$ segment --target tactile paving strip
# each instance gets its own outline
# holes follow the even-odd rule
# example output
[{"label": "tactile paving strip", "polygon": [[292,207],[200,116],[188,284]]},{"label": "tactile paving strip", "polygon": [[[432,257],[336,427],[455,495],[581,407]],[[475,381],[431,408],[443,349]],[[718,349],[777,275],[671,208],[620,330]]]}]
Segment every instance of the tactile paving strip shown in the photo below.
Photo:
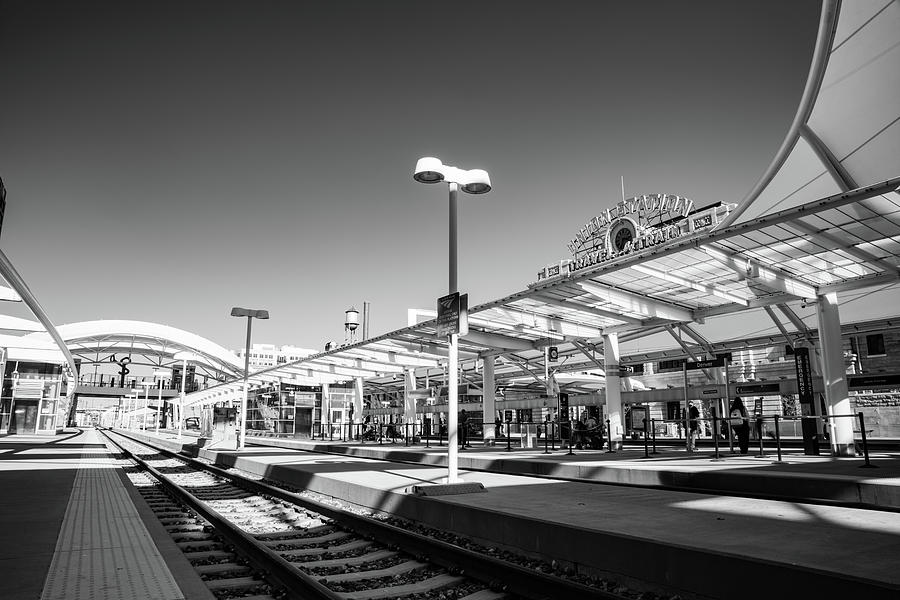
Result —
[{"label": "tactile paving strip", "polygon": [[[82,456],[44,589],[40,600],[182,600],[184,596],[151,538],[116,471],[118,467],[112,456],[96,457],[97,450],[92,448],[93,457]],[[88,443],[104,443],[98,432],[88,431]]]}]

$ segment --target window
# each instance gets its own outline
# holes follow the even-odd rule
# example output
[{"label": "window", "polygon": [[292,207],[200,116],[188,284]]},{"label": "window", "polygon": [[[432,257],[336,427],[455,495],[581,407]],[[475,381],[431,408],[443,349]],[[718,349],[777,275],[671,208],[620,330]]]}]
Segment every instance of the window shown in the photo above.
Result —
[{"label": "window", "polygon": [[874,356],[885,356],[886,354],[883,334],[875,334],[873,335],[867,335],[866,338],[867,356],[871,357]]}]

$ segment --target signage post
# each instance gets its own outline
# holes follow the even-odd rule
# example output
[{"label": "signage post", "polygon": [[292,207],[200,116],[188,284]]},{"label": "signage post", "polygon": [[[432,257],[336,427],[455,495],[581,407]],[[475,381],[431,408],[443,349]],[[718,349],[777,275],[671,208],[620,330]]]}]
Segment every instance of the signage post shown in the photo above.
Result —
[{"label": "signage post", "polygon": [[815,414],[814,406],[815,398],[812,385],[812,376],[809,353],[809,347],[796,347],[794,351],[795,366],[796,370],[798,393],[801,411],[801,423],[803,440],[804,454],[809,455],[819,455],[817,426],[815,418],[807,418]]},{"label": "signage post", "polygon": [[[685,361],[683,364],[683,374],[684,396],[685,401],[684,410],[685,411],[683,419],[685,426],[686,450],[691,453],[694,450],[691,444],[690,433],[690,426],[688,384],[687,371],[714,368],[719,368],[725,366],[727,371],[727,355],[717,355],[714,359],[710,359],[698,361]],[[727,389],[727,375],[726,377],[726,391]],[[697,426],[699,429],[700,425],[698,422]],[[717,435],[716,431],[713,435]]]},{"label": "signage post", "polygon": [[691,453],[693,450],[690,443],[689,420],[689,405],[688,382],[688,377],[687,373],[688,369],[688,361],[682,362],[684,399],[683,418],[686,449],[686,452]]},{"label": "signage post", "polygon": [[[467,295],[462,295],[457,291],[453,291],[447,295],[439,298],[437,304],[437,321],[436,332],[439,337],[447,337],[449,342],[448,367],[448,472],[446,483],[450,484],[459,483],[458,472],[457,444],[458,440],[458,337],[468,333],[467,312]],[[451,290],[456,290],[455,267],[451,271]],[[455,250],[451,253],[455,261]],[[455,240],[455,236],[451,236],[451,240]]]},{"label": "signage post", "polygon": [[569,401],[568,394],[561,392],[557,394],[558,402],[558,413],[560,426],[561,440],[563,436],[564,431],[571,451],[572,440],[571,429],[569,425]]}]

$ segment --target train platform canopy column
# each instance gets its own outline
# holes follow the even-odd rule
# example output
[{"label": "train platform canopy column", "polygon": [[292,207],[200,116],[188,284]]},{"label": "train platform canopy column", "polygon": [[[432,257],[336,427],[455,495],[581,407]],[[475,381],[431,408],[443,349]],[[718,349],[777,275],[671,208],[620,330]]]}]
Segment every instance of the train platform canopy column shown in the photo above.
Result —
[{"label": "train platform canopy column", "polygon": [[404,409],[403,422],[406,424],[414,423],[416,419],[416,398],[414,393],[416,389],[416,379],[414,369],[406,369],[404,372],[405,393],[404,394]]},{"label": "train platform canopy column", "polygon": [[364,381],[362,377],[354,377],[354,384],[353,409],[353,423],[356,424],[362,423],[363,419],[363,403]]},{"label": "train platform canopy column", "polygon": [[621,450],[623,442],[624,423],[622,405],[621,385],[619,371],[619,354],[618,335],[615,333],[603,334],[604,359],[606,386],[606,413],[609,421],[611,446],[610,450]]},{"label": "train platform canopy column", "polygon": [[496,428],[488,424],[494,423],[498,419],[495,407],[495,357],[491,355],[484,357],[482,362],[483,368],[483,435],[485,440],[491,439],[495,439]]},{"label": "train platform canopy column", "polygon": [[[817,312],[822,354],[822,373],[825,385],[825,396],[829,414],[838,415],[848,415],[852,413],[844,364],[838,303],[836,291],[826,294],[817,296]],[[855,456],[855,450],[853,428],[853,419],[849,417],[833,418],[833,434],[830,439],[833,456]]]}]

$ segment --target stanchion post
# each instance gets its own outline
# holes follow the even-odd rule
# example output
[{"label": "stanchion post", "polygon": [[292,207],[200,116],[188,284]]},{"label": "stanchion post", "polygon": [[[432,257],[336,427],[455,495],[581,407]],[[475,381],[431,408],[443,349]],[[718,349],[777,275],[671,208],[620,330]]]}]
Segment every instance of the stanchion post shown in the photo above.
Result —
[{"label": "stanchion post", "polygon": [[652,445],[653,449],[651,454],[658,454],[656,443],[655,420],[651,418],[650,423],[651,427]]},{"label": "stanchion post", "polygon": [[867,444],[867,437],[865,428],[864,415],[861,411],[857,413],[859,421],[862,440],[864,456],[865,461],[861,468],[877,468],[877,466],[870,463],[869,454]]},{"label": "stanchion post", "polygon": [[383,445],[383,433],[384,435],[383,423],[379,423],[378,431],[379,445]]},{"label": "stanchion post", "polygon": [[649,458],[648,434],[647,429],[647,418],[645,417],[643,418],[644,434],[644,440],[645,458]]},{"label": "stanchion post", "polygon": [[777,454],[777,459],[776,463],[782,463],[782,457],[780,435],[780,415],[774,415],[775,431]]},{"label": "stanchion post", "polygon": [[409,445],[409,437],[410,439],[409,432],[409,423],[405,423],[404,426],[405,446],[408,447]]},{"label": "stanchion post", "polygon": [[759,415],[756,420],[757,429],[757,433],[759,440],[759,453],[757,456],[761,458],[765,458],[764,448],[763,441],[763,418]]},{"label": "stanchion post", "polygon": [[717,411],[716,407],[712,407],[713,421],[713,428],[714,450],[714,456],[713,460],[721,460],[719,452],[719,426],[717,416]]},{"label": "stanchion post", "polygon": [[734,445],[734,431],[732,425],[731,419],[730,418],[731,414],[729,410],[727,422],[727,427],[729,442],[729,449],[730,453],[735,454]]},{"label": "stanchion post", "polygon": [[507,421],[507,436],[506,434],[507,440],[507,447],[506,451],[508,452],[511,451],[511,423]]},{"label": "stanchion post", "polygon": [[430,448],[430,442],[431,432],[429,429],[427,437],[425,434],[424,425],[424,419],[423,422],[423,427],[422,434],[426,441],[426,448]]},{"label": "stanchion post", "polygon": [[606,419],[607,429],[607,440],[608,448],[607,453],[613,453],[614,451],[612,448],[611,427],[611,423],[610,419]]}]

